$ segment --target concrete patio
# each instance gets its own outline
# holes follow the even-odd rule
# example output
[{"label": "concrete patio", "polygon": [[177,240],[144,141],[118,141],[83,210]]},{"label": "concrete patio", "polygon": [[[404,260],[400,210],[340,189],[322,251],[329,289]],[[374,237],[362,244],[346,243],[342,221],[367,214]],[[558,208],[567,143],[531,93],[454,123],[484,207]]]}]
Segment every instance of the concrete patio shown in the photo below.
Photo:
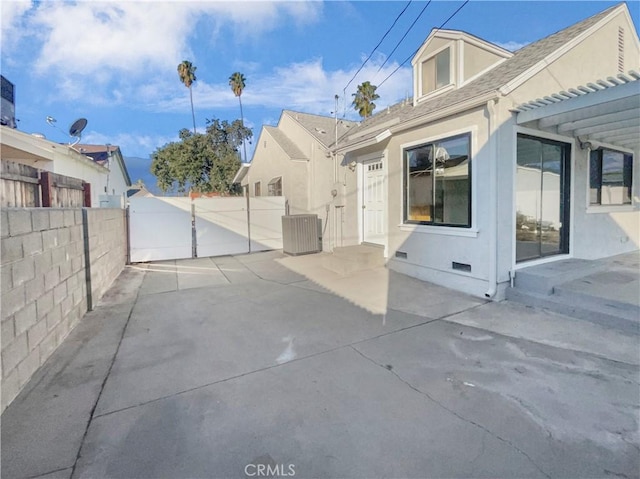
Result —
[{"label": "concrete patio", "polygon": [[240,256],[173,261],[127,267],[96,309],[90,312],[2,415],[2,478],[148,477],[152,478],[231,477],[638,477],[640,454],[638,426],[640,353],[639,337],[602,325],[507,302],[491,303],[379,268],[342,276],[322,268],[322,255],[284,257],[279,251]]}]

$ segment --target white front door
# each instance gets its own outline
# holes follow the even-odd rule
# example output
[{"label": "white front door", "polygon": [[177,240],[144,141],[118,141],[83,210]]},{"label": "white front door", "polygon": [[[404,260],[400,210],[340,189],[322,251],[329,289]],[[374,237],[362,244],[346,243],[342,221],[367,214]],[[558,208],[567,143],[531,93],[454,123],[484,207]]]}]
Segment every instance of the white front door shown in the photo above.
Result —
[{"label": "white front door", "polygon": [[363,206],[363,241],[383,245],[385,242],[385,175],[384,162],[383,158],[363,162],[364,175],[362,208]]}]

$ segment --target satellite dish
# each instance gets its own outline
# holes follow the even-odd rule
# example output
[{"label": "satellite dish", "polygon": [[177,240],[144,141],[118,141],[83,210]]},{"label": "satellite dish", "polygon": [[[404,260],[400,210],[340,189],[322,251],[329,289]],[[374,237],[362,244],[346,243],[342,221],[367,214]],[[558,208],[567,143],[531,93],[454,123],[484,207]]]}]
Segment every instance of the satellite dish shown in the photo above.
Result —
[{"label": "satellite dish", "polygon": [[83,118],[79,118],[81,119],[76,120],[71,126],[69,130],[69,135],[73,137],[81,137],[81,134],[87,124],[87,120]]}]

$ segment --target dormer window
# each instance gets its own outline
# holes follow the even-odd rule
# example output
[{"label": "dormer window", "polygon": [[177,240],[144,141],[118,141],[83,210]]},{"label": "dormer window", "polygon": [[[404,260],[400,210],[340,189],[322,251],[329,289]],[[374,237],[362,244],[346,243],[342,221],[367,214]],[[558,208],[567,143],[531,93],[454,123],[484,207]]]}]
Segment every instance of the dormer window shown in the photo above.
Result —
[{"label": "dormer window", "polygon": [[448,47],[422,63],[422,95],[424,95],[438,89],[448,85],[451,83],[450,67],[450,47]]}]

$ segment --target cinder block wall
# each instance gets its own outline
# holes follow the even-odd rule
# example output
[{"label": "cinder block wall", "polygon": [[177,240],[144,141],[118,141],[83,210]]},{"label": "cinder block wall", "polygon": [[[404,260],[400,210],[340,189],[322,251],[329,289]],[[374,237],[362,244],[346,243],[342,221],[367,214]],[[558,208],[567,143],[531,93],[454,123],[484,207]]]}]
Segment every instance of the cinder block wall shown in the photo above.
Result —
[{"label": "cinder block wall", "polygon": [[126,261],[127,252],[126,233],[126,218],[124,209],[102,208],[98,209],[86,209],[88,222],[92,297],[94,306],[99,300],[122,270]]},{"label": "cinder block wall", "polygon": [[[20,208],[0,210],[1,242],[0,268],[1,276],[1,382],[1,411],[5,409],[17,395],[35,372],[51,355],[88,310],[82,209]],[[124,267],[126,254],[125,210],[87,209],[91,265],[93,298],[94,305]]]}]

